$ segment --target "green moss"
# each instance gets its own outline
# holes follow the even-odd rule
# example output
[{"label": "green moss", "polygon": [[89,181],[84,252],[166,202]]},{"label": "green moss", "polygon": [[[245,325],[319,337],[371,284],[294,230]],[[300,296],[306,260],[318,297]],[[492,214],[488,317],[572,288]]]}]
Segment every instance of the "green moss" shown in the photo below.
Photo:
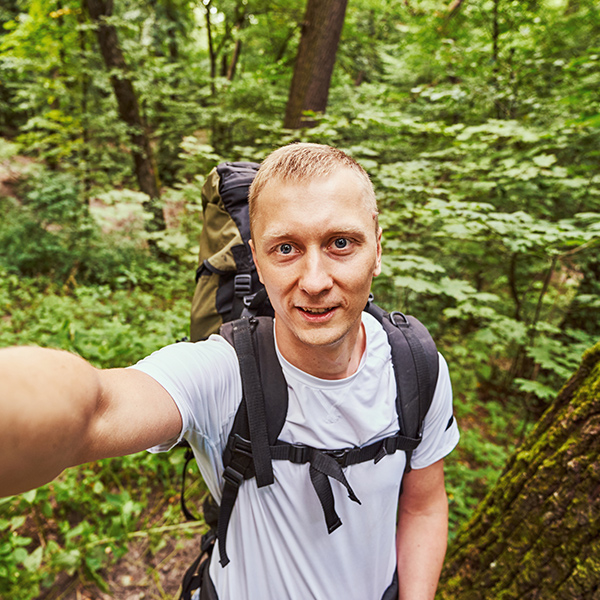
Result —
[{"label": "green moss", "polygon": [[600,580],[600,423],[600,342],[586,353],[578,370],[563,388],[550,408],[509,462],[506,470],[460,534],[450,551],[440,588],[443,600],[486,600],[490,598],[509,600],[543,598],[588,598]]}]

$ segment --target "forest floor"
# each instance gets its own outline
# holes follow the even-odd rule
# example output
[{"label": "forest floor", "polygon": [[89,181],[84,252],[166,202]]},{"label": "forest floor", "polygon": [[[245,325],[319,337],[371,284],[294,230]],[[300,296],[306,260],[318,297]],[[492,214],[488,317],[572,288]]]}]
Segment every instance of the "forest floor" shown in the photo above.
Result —
[{"label": "forest floor", "polygon": [[[106,592],[88,579],[84,580],[80,573],[69,575],[63,570],[49,588],[44,588],[36,600],[176,600],[179,596],[179,589],[186,570],[198,556],[200,546],[201,528],[191,526],[190,534],[182,534],[183,527],[175,532],[165,532],[163,544],[160,550],[154,551],[147,536],[128,540],[126,553],[100,572],[100,576],[105,584]],[[24,156],[11,156],[9,160],[3,160],[0,155],[0,196],[18,198],[16,187],[21,179],[36,162]],[[132,219],[133,205],[119,212],[118,217],[112,216],[113,209],[101,200],[94,198],[89,202],[92,208],[103,213],[103,224],[106,230],[129,226]],[[175,226],[183,206],[180,202],[170,202],[165,208],[165,217],[169,226]],[[28,520],[31,537],[36,539],[35,524]],[[0,592],[0,600],[21,600],[16,597],[5,597]]]},{"label": "forest floor", "polygon": [[147,540],[134,541],[129,544],[127,553],[113,565],[104,571],[103,575],[108,591],[101,591],[98,586],[86,581],[82,581],[77,575],[70,577],[65,573],[60,575],[51,587],[39,596],[37,600],[174,600],[178,598],[179,588],[186,570],[199,555],[200,533],[191,538],[175,538],[167,534],[165,546],[155,554],[151,552]]}]

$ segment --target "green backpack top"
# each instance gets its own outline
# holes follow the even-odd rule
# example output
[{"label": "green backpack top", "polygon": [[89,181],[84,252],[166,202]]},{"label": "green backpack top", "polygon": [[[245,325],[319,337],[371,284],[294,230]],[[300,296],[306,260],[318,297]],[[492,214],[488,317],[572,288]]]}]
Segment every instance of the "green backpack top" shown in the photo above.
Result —
[{"label": "green backpack top", "polygon": [[223,323],[239,318],[254,299],[253,315],[274,316],[258,276],[249,245],[250,229],[247,198],[250,185],[259,167],[258,163],[248,162],[221,163],[210,172],[202,189],[202,200],[204,224],[200,238],[199,265],[196,274],[196,288],[192,302],[190,340],[197,341],[217,332]]}]

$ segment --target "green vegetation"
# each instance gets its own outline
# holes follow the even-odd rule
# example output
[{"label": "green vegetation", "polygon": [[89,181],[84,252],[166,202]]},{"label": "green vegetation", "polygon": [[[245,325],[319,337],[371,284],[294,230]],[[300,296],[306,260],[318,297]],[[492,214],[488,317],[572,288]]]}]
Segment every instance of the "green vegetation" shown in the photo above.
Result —
[{"label": "green vegetation", "polygon": [[[118,3],[111,18],[128,68],[117,74],[132,81],[153,153],[168,227],[164,230],[148,227],[147,196],[140,193],[131,152],[132,128],[120,118],[113,89],[83,2],[46,0],[11,0],[0,8],[0,261],[1,345],[38,344],[73,350],[100,367],[124,366],[186,335],[200,220],[200,185],[205,174],[221,160],[259,160],[275,147],[299,139],[343,147],[367,168],[378,190],[386,260],[373,289],[381,305],[415,314],[430,327],[450,365],[463,441],[447,462],[452,537],[496,479],[509,455],[542,414],[586,349],[600,337],[600,97],[600,10],[592,0],[562,0],[465,2],[362,0],[349,3],[326,110],[311,129],[284,130],[282,124],[305,3],[214,0],[195,5],[176,1]],[[0,597],[34,599],[63,571],[103,584],[107,567],[126,552],[131,537],[148,535],[155,550],[163,543],[162,529],[180,522],[175,498],[182,456],[177,451],[166,457],[142,454],[72,469],[42,489],[0,502]],[[207,14],[212,44],[207,43]]]},{"label": "green vegetation", "polygon": [[442,599],[480,600],[490,598],[528,598],[532,597],[564,599],[593,597],[600,578],[597,536],[598,495],[596,491],[599,471],[598,402],[600,395],[600,342],[584,353],[580,365],[516,452],[509,458],[501,476],[477,508],[468,524],[455,539],[445,565],[440,592]]}]

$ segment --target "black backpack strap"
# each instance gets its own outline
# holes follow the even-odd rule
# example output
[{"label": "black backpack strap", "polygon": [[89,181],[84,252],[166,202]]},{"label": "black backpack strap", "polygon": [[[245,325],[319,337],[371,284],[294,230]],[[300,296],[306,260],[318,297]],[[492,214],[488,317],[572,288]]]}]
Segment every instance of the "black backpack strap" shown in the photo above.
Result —
[{"label": "black backpack strap", "polygon": [[425,327],[415,318],[397,313],[389,314],[371,302],[365,309],[382,323],[390,344],[397,389],[396,405],[400,432],[366,447],[337,450],[321,450],[298,444],[288,444],[278,440],[287,412],[287,386],[275,351],[272,319],[267,317],[241,319],[221,326],[221,335],[233,345],[239,358],[243,390],[243,398],[235,417],[223,457],[225,481],[219,516],[218,534],[220,561],[223,566],[227,566],[226,539],[228,525],[241,483],[256,475],[258,485],[268,485],[273,479],[271,460],[287,460],[298,463],[310,463],[310,477],[323,509],[330,534],[342,524],[335,510],[330,478],[335,479],[345,487],[352,501],[360,503],[342,471],[342,467],[370,460],[377,462],[387,455],[403,449],[407,457],[406,470],[410,469],[411,454],[421,441],[423,421],[431,403],[438,375],[438,357],[435,344]]},{"label": "black backpack strap", "polygon": [[188,521],[197,521],[198,517],[192,514],[188,508],[185,499],[186,478],[188,466],[194,457],[193,452],[186,439],[179,443],[181,446],[186,448],[184,459],[184,465],[182,471],[182,483],[180,497],[181,510]]},{"label": "black backpack strap", "polygon": [[275,446],[271,446],[271,455],[273,460],[286,460],[297,464],[310,463],[310,472],[311,481],[323,509],[328,531],[330,534],[343,524],[336,511],[330,480],[331,477],[344,485],[351,500],[361,504],[346,478],[342,469],[348,466],[372,460],[377,464],[384,456],[392,454],[398,450],[410,452],[418,446],[420,439],[408,438],[399,432],[394,435],[365,446],[335,450],[319,449],[301,444],[292,444],[278,440]]},{"label": "black backpack strap", "polygon": [[255,320],[242,319],[232,322],[233,341],[239,361],[243,395],[246,402],[246,407],[254,467],[254,472],[258,487],[269,485],[274,481],[267,429],[266,412],[261,380],[252,335],[252,328],[256,326]]},{"label": "black backpack strap", "polygon": [[288,406],[287,386],[276,353],[273,332],[273,319],[269,317],[235,320],[222,326],[221,335],[232,344],[238,356],[242,382],[243,398],[236,414],[223,456],[224,472],[224,483],[217,530],[221,565],[226,566],[229,562],[226,550],[227,529],[239,489],[244,480],[256,477],[259,488],[273,483],[273,475],[270,448],[275,442],[284,424]]},{"label": "black backpack strap", "polygon": [[[407,437],[420,440],[422,435],[423,422],[433,399],[439,371],[439,359],[435,344],[426,328],[415,318],[398,312],[388,313],[370,301],[365,310],[379,321],[387,334],[391,349],[391,353],[397,388],[397,408],[400,430]],[[409,471],[412,451],[407,451],[406,471]]]},{"label": "black backpack strap", "polygon": [[211,529],[201,537],[200,553],[196,559],[187,570],[183,578],[181,586],[181,592],[179,600],[191,600],[195,590],[205,588],[207,578],[210,561],[216,537],[213,529]]}]

